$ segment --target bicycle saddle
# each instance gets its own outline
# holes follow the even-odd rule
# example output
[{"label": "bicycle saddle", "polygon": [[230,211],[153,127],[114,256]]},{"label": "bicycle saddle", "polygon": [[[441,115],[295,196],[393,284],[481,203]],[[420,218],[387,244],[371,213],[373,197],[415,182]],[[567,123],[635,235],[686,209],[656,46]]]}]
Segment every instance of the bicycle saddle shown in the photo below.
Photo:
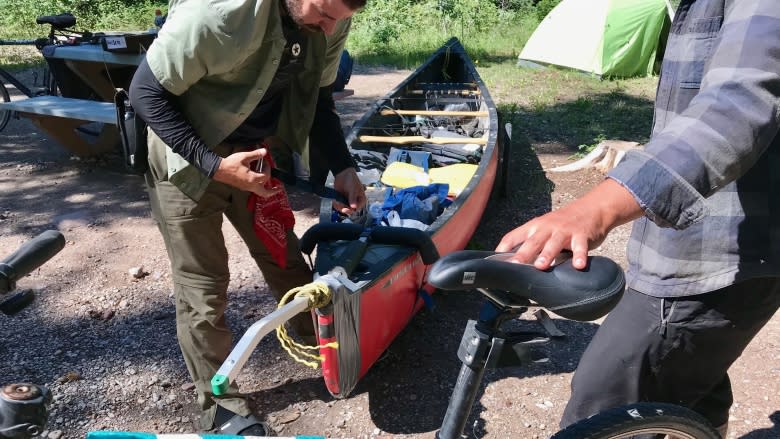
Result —
[{"label": "bicycle saddle", "polygon": [[58,30],[63,30],[71,27],[76,24],[76,17],[69,13],[63,13],[58,15],[48,16],[40,16],[36,18],[36,24],[50,24],[54,28]]},{"label": "bicycle saddle", "polygon": [[527,299],[568,319],[583,321],[594,320],[603,316],[615,306],[621,297],[625,286],[624,271],[614,262],[608,258],[596,256],[589,257],[586,269],[581,271],[574,268],[568,261],[555,266],[543,272],[531,265],[510,263],[500,258],[510,255],[486,251],[458,251],[445,256],[432,265],[427,281],[435,287],[444,290],[482,289],[503,291],[519,303]]}]

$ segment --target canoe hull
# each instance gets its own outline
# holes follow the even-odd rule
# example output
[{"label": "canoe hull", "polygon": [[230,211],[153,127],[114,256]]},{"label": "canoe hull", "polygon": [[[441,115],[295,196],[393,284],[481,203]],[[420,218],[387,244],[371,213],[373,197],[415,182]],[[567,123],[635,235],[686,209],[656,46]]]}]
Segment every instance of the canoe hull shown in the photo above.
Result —
[{"label": "canoe hull", "polygon": [[[400,250],[368,269],[366,274],[359,276],[335,293],[333,306],[317,311],[320,341],[338,341],[339,349],[325,348],[319,352],[323,357],[323,376],[329,392],[337,397],[346,397],[425,303],[424,296],[433,293],[433,288],[425,283],[426,269],[419,252],[412,248]],[[491,195],[500,169],[501,146],[496,109],[487,90],[462,46],[456,39],[452,39],[396,88],[378,102],[354,127],[346,139],[352,149],[367,147],[360,140],[360,136],[367,133],[390,102],[403,104],[405,98],[414,105],[419,84],[434,85],[443,88],[451,83],[436,77],[439,73],[461,84],[466,83],[474,87],[465,94],[478,101],[480,123],[484,125],[482,154],[475,172],[465,187],[452,203],[431,225],[428,233],[439,254],[444,255],[465,248],[479,224]],[[324,201],[321,210],[321,223],[332,221],[330,201]],[[318,242],[318,263],[321,256],[334,250],[331,243]],[[318,266],[318,274],[325,274],[329,266]],[[460,91],[447,96],[464,94]]]}]

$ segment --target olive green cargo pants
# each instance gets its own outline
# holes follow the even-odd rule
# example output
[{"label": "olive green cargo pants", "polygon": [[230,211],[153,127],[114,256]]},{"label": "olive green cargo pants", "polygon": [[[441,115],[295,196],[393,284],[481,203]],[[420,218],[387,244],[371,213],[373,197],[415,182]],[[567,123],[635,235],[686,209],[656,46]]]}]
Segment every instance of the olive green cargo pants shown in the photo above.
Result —
[{"label": "olive green cargo pants", "polygon": [[[215,181],[210,183],[206,192],[200,200],[193,201],[168,181],[164,149],[150,146],[150,169],[146,176],[152,212],[163,237],[170,261],[176,302],[176,320],[178,341],[186,364],[197,390],[199,404],[204,411],[200,427],[205,430],[212,428],[216,411],[216,403],[243,416],[250,414],[250,409],[245,398],[239,394],[237,386],[233,385],[227,394],[215,400],[209,381],[230,353],[232,342],[232,335],[225,321],[229,278],[228,255],[222,231],[223,216],[227,217],[248,247],[277,301],[288,290],[312,282],[312,274],[299,251],[297,237],[290,231],[288,235],[287,269],[280,269],[252,229],[253,215],[247,208],[249,193]],[[314,335],[311,315],[301,314],[290,322],[299,337]],[[228,148],[218,147],[215,151],[223,157],[231,152]]]}]

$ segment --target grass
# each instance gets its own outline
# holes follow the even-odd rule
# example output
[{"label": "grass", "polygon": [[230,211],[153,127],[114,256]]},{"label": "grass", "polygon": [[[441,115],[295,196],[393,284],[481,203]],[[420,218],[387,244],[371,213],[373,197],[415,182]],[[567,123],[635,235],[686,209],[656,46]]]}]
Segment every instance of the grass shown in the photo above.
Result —
[{"label": "grass", "polygon": [[429,18],[426,22],[413,25],[425,32],[410,28],[402,30],[396,39],[379,44],[366,44],[365,41],[371,38],[368,26],[358,22],[350,34],[347,46],[350,53],[360,63],[366,65],[385,65],[408,69],[416,67],[451,37],[457,37],[477,63],[491,63],[516,58],[537,25],[536,18],[529,16],[512,15],[506,17],[495,26],[483,31],[479,31],[469,28],[456,25],[445,26],[440,22]]},{"label": "grass", "polygon": [[5,69],[11,71],[16,71],[28,68],[41,66],[43,62],[43,59],[38,50],[33,46],[0,46],[0,66]]},{"label": "grass", "polygon": [[579,145],[594,143],[598,139],[614,139],[631,140],[643,143],[649,138],[652,119],[652,102],[657,81],[656,77],[636,78],[621,80],[603,80],[566,69],[529,69],[516,66],[516,61],[512,59],[496,63],[480,63],[478,70],[506,119],[522,130],[532,143],[542,143],[553,142],[563,144],[576,153]]}]

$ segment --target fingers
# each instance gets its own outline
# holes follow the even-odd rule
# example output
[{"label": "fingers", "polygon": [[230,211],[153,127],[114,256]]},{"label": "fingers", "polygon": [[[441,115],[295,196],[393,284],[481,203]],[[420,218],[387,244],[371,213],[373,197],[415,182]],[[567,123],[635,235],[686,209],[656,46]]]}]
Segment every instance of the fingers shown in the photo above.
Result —
[{"label": "fingers", "polygon": [[350,207],[355,210],[363,209],[367,204],[367,200],[364,188],[361,183],[357,189],[351,193],[349,197]]},{"label": "fingers", "polygon": [[349,206],[334,200],[332,204],[333,209],[345,215],[350,215],[364,208],[367,203],[367,199],[361,185],[360,189],[348,193],[347,196],[349,202]]},{"label": "fingers", "polygon": [[573,226],[556,222],[548,217],[542,217],[539,219],[535,219],[507,233],[496,248],[496,252],[512,252],[516,253],[507,261],[515,263],[532,264],[538,269],[547,270],[559,259],[562,251],[572,250],[572,263],[575,268],[582,269],[586,268],[589,246],[589,242],[585,234],[571,231]]},{"label": "fingers", "polygon": [[580,270],[585,269],[587,265],[587,261],[589,246],[587,240],[578,237],[574,237],[572,240],[571,250],[572,248],[572,263],[574,267]]},{"label": "fingers", "polygon": [[256,149],[248,151],[239,152],[233,153],[240,157],[242,163],[248,166],[251,162],[262,159],[266,154],[267,152],[265,148],[259,148],[261,149]]},{"label": "fingers", "polygon": [[270,160],[265,160],[268,151],[264,148],[257,149],[244,152],[236,153],[240,160],[241,164],[247,168],[250,173],[251,178],[255,179],[254,183],[258,183],[263,184],[270,179],[271,169],[271,165]]},{"label": "fingers", "polygon": [[342,214],[348,216],[353,214],[357,209],[353,209],[353,208],[342,203],[334,200],[332,203],[332,208]]},{"label": "fingers", "polygon": [[523,227],[518,227],[505,235],[502,239],[494,251],[499,252],[508,252],[512,251],[517,247],[521,245],[525,241],[526,235]]},{"label": "fingers", "polygon": [[333,208],[339,212],[346,215],[350,215],[366,206],[367,202],[367,198],[365,194],[365,187],[359,179],[354,168],[347,168],[335,175],[334,187],[339,193],[343,194],[347,198],[349,205],[344,204],[336,201],[333,202]]},{"label": "fingers", "polygon": [[232,154],[222,160],[217,171],[214,176],[215,180],[222,182],[243,190],[265,197],[273,195],[280,191],[282,187],[267,187],[270,179],[271,181],[271,171],[270,160],[263,160],[267,153],[266,149],[261,148],[253,150],[238,152]]}]

